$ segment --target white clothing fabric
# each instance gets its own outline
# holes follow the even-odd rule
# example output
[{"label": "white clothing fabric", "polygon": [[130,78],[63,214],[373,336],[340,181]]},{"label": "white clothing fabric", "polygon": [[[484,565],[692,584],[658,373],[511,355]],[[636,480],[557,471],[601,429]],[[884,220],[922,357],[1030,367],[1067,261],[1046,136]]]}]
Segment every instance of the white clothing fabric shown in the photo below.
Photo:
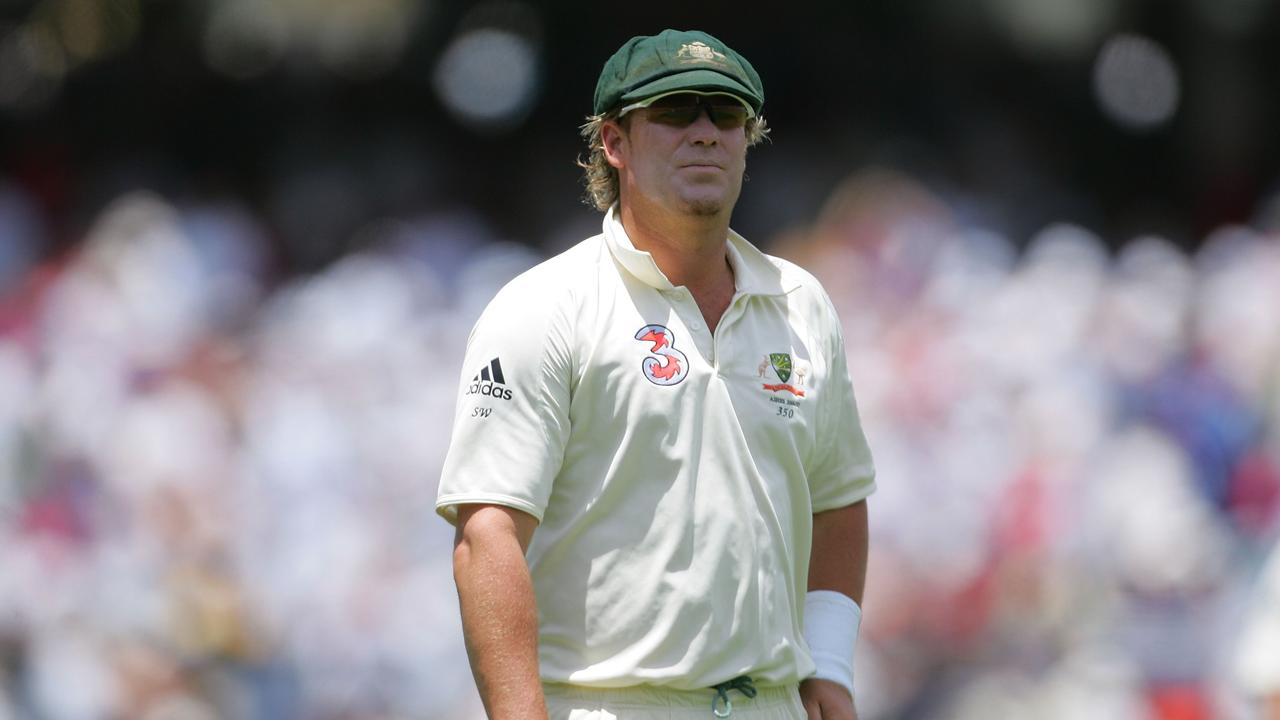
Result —
[{"label": "white clothing fabric", "polygon": [[794,684],[815,671],[801,632],[814,512],[851,505],[874,491],[873,464],[857,413],[839,323],[828,297],[812,275],[787,262],[767,256],[732,232],[727,247],[737,291],[713,336],[688,290],[672,286],[648,253],[636,250],[612,211],[605,217],[604,232],[522,274],[501,291],[482,315],[469,340],[451,444],[439,488],[437,511],[453,523],[460,503],[498,503],[527,512],[541,521],[527,553],[539,610],[539,659],[544,681],[599,687],[662,685],[679,689],[705,688],[745,674],[761,685]]},{"label": "white clothing fabric", "polygon": [[[599,689],[547,684],[544,689],[550,720],[714,720],[711,703],[716,694],[714,690],[680,691],[667,688],[645,687],[610,689]],[[728,710],[728,720],[806,720],[807,716],[795,685],[778,687],[758,688],[756,697],[750,698],[732,690],[727,693],[731,706],[720,703],[715,707],[723,714]]]}]

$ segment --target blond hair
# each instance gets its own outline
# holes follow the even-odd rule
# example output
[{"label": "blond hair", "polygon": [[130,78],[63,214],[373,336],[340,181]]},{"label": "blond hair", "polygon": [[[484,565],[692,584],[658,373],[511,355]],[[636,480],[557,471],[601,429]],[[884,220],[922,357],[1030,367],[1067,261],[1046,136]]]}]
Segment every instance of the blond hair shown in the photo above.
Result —
[{"label": "blond hair", "polygon": [[[587,121],[580,129],[581,136],[586,140],[588,151],[587,159],[577,157],[576,164],[584,170],[584,184],[587,188],[583,201],[603,212],[607,210],[619,199],[619,182],[617,170],[609,164],[604,151],[601,133],[604,122],[618,120],[616,109],[603,114],[588,116]],[[763,115],[756,115],[748,120],[744,127],[749,147],[755,146],[767,138],[769,129]]]}]

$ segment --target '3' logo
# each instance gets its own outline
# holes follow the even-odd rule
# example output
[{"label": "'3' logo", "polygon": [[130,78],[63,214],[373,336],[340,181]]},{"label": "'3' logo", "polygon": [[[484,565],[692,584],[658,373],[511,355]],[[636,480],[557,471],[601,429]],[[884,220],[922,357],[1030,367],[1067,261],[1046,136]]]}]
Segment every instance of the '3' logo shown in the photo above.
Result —
[{"label": "'3' logo", "polygon": [[668,386],[676,384],[683,380],[688,374],[688,363],[685,354],[674,348],[674,337],[670,330],[663,325],[651,324],[641,328],[635,335],[636,340],[652,343],[650,350],[651,355],[642,360],[642,371],[646,378],[659,386]]}]

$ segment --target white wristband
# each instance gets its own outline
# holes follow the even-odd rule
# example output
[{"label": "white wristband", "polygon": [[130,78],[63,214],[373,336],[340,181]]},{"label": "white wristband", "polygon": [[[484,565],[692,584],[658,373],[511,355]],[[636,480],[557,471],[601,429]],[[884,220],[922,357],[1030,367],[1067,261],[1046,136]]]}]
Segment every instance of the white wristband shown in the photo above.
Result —
[{"label": "white wristband", "polygon": [[817,670],[813,677],[839,683],[853,695],[853,679],[854,651],[861,619],[861,609],[852,599],[840,592],[825,590],[815,590],[807,593],[805,602],[804,623],[804,637],[809,646]]}]

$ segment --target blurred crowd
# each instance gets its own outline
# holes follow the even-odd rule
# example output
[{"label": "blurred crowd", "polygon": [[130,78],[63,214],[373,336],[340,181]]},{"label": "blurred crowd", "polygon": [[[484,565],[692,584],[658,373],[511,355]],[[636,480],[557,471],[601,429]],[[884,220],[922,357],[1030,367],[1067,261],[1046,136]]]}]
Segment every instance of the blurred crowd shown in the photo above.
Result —
[{"label": "blurred crowd", "polygon": [[[1235,226],[1218,229],[1190,256],[1159,237],[1135,238],[1113,254],[1086,229],[1062,223],[1043,228],[1019,252],[1001,235],[957,223],[948,205],[906,176],[873,171],[849,180],[834,194],[813,230],[780,243],[776,250],[814,269],[834,295],[845,322],[850,362],[881,479],[872,507],[873,548],[858,676],[865,716],[973,718],[1251,718],[1259,698],[1280,688],[1280,638],[1244,662],[1238,648],[1250,609],[1258,604],[1258,565],[1276,534],[1280,479],[1280,437],[1273,422],[1280,408],[1280,236]],[[1279,588],[1261,610],[1280,613]]]},{"label": "blurred crowd", "polygon": [[[120,195],[102,210],[74,251],[42,260],[21,239],[38,232],[38,218],[20,189],[0,182],[0,719],[465,720],[480,713],[463,649],[450,568],[451,528],[432,511],[467,333],[500,285],[543,258],[528,246],[502,242],[482,220],[455,210],[385,221],[359,249],[313,273],[281,279],[272,276],[263,220],[233,201],[192,203],[141,191]],[[945,718],[1260,718],[1265,695],[1280,692],[1280,641],[1259,641],[1256,628],[1280,625],[1280,569],[1262,572],[1280,525],[1280,237],[1275,228],[1222,226],[1189,254],[1159,236],[1136,238],[1115,251],[1084,227],[1060,223],[1019,239],[967,223],[945,198],[908,174],[870,168],[843,181],[811,223],[757,243],[817,273],[841,312],[859,405],[878,465],[880,491],[871,499],[873,543],[857,679],[862,720]]]}]

